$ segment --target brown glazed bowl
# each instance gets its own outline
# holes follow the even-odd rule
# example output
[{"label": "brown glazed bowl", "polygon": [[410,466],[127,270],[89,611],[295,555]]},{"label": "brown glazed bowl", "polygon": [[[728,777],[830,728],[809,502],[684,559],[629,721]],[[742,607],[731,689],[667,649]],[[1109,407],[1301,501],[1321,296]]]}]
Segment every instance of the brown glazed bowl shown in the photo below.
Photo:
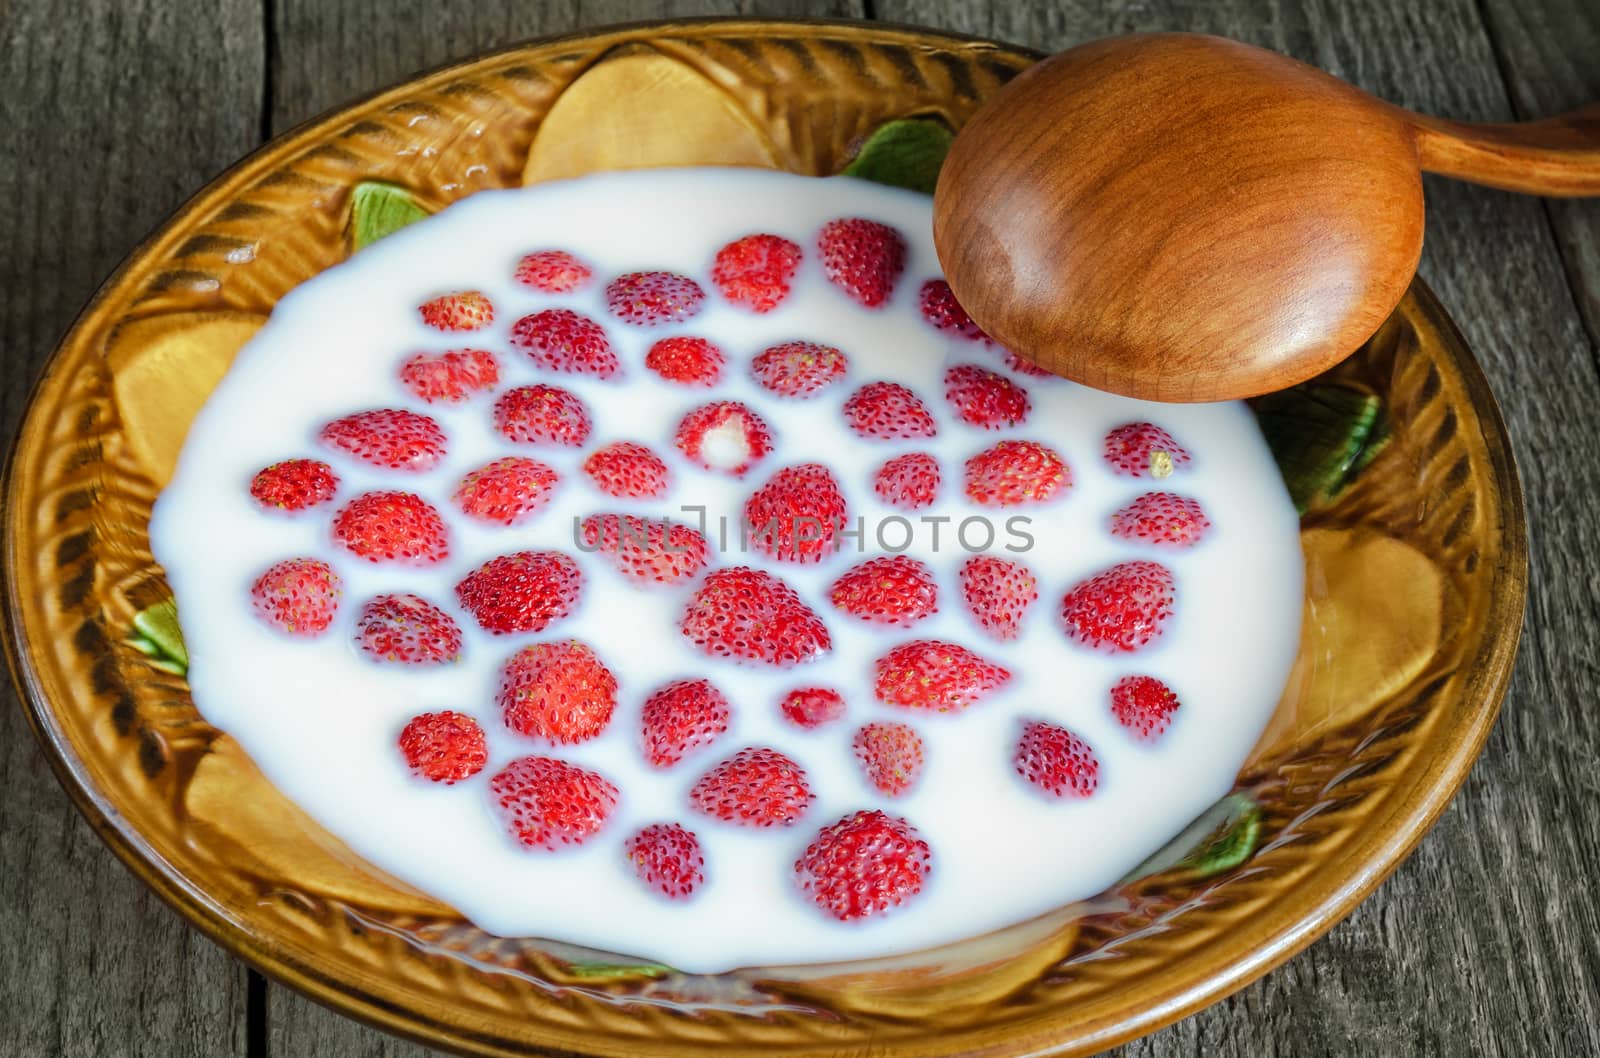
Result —
[{"label": "brown glazed bowl", "polygon": [[[9,659],[36,731],[68,792],[123,861],[203,932],[274,977],[348,1014],[428,1043],[480,1055],[868,1054],[1086,1054],[1159,1027],[1231,992],[1301,949],[1359,902],[1409,851],[1461,783],[1493,723],[1511,669],[1525,596],[1526,554],[1520,496],[1504,427],[1480,370],[1436,300],[1419,281],[1370,344],[1310,389],[1259,405],[1302,506],[1308,592],[1301,657],[1277,715],[1231,794],[1115,890],[1033,921],[935,950],[841,966],[759,967],[708,977],[543,940],[495,938],[361,862],[269,786],[231,738],[203,722],[189,696],[163,574],[148,551],[147,518],[194,413],[239,348],[287,290],[347,256],[367,221],[351,214],[365,194],[382,208],[430,212],[476,191],[612,167],[682,164],[759,165],[821,175],[839,171],[883,122],[916,117],[958,128],[982,99],[1039,56],[1024,49],[919,30],[848,24],[717,21],[632,26],[538,42],[431,73],[312,122],[262,148],[202,191],[119,268],[50,359],[10,457],[4,493],[4,598]],[[1343,450],[1330,450],[1321,421],[1332,422]]]}]

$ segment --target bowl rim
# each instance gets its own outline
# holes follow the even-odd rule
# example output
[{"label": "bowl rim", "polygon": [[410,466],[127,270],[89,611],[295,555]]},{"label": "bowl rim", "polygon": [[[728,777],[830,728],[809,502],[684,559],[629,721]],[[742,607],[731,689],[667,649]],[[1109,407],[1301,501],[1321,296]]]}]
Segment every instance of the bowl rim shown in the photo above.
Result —
[{"label": "bowl rim", "polygon": [[[1407,292],[1447,344],[1464,355],[1452,358],[1481,427],[1487,460],[1503,485],[1489,506],[1503,551],[1493,571],[1484,639],[1465,667],[1488,676],[1472,693],[1482,702],[1403,800],[1386,806],[1371,828],[1377,838],[1348,849],[1342,858],[1356,866],[1288,917],[1261,948],[1226,959],[1137,1005],[1094,1022],[1079,1021],[1068,1039],[1060,1015],[1016,1024],[999,1038],[965,1054],[1050,1053],[1061,1047],[1087,1054],[1151,1033],[1222,999],[1286,962],[1339,923],[1401,864],[1447,807],[1482,751],[1510,683],[1525,611],[1528,571],[1527,534],[1520,476],[1504,419],[1481,366],[1453,319],[1419,274]],[[265,976],[343,1015],[417,1043],[464,1053],[506,1054],[500,1039],[475,1034],[462,1025],[444,1026],[378,999],[250,930],[150,845],[85,774],[84,763],[62,731],[27,649],[19,593],[19,532],[12,516],[0,523],[0,638],[22,711],[58,782],[99,837],[131,872],[200,933]],[[162,251],[186,218],[207,202],[224,200],[255,174],[298,152],[305,142],[340,125],[351,111],[534,48],[633,34],[681,33],[686,30],[831,30],[913,43],[985,46],[1038,60],[1049,53],[989,38],[902,23],[845,19],[712,16],[614,23],[532,38],[423,70],[386,87],[345,100],[259,144],[191,194],[126,253],[54,343],[31,385],[0,469],[0,511],[18,510],[20,454],[36,432],[39,397],[56,379],[64,351],[107,314],[110,294],[137,261]],[[574,1053],[541,1045],[521,1053],[565,1056]]]}]

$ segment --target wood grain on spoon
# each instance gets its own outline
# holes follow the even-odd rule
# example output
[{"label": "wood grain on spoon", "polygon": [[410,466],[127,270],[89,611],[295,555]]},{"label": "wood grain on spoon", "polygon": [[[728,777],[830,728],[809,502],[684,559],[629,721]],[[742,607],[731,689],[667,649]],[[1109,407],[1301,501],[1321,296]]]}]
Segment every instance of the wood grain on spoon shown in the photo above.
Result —
[{"label": "wood grain on spoon", "polygon": [[1526,125],[1470,126],[1412,114],[1286,56],[1220,38],[1186,34],[1153,34],[1093,41],[1032,66],[983,106],[959,134],[939,178],[934,214],[934,239],[952,289],[977,322],[1006,347],[1076,381],[1127,395],[1166,401],[1208,401],[1255,395],[1303,381],[1344,358],[1370,336],[1397,303],[1415,272],[1423,237],[1422,167],[1496,186],[1554,194],[1600,194],[1600,107]]}]

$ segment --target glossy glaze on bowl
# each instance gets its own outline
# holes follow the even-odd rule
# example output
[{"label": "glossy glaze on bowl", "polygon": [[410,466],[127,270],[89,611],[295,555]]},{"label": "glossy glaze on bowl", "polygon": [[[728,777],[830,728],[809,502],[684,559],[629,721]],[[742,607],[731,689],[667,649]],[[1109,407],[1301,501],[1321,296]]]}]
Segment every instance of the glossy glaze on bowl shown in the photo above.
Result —
[{"label": "glossy glaze on bowl", "polygon": [[[1158,1026],[1229,992],[1297,951],[1351,908],[1411,847],[1458,786],[1492,724],[1513,657],[1527,573],[1520,502],[1503,428],[1480,372],[1432,296],[1418,283],[1372,342],[1327,379],[1381,397],[1390,441],[1349,485],[1305,515],[1309,636],[1284,703],[1233,795],[1131,881],[1099,899],[941,950],[833,967],[763,968],[703,978],[550,942],[488,937],[445,907],[378,875],[312,824],[263,780],[229,737],[200,721],[180,672],[143,619],[168,596],[145,537],[148,514],[193,411],[281,294],[351,252],[351,201],[357,185],[383,180],[429,212],[474,191],[608,167],[675,163],[760,165],[816,174],[839,172],[871,132],[892,119],[925,116],[957,128],[982,98],[1036,57],[1001,45],[881,27],[731,21],[638,27],[537,43],[426,76],[305,127],[254,155],[199,194],[112,278],[49,363],[11,458],[5,503],[7,643],[35,725],[68,789],[120,856],[200,928],[276,976],[354,1015],[430,1042],[485,1054],[837,1053],[870,1047],[874,1054],[1089,1052]],[[670,137],[636,115],[667,110],[675,116]]]}]

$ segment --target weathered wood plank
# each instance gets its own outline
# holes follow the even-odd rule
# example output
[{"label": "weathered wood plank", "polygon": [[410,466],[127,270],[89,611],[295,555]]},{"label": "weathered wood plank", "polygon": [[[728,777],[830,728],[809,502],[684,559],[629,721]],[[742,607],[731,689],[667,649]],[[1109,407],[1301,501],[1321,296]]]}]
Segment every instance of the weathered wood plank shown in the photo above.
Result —
[{"label": "weathered wood plank", "polygon": [[[13,436],[34,376],[52,345],[120,257],[200,184],[256,144],[262,68],[261,10],[253,0],[223,0],[186,10],[147,0],[94,0],[68,19],[48,0],[18,0],[0,8],[0,189],[0,437]],[[114,859],[63,795],[28,730],[8,680],[0,691],[0,774],[6,777],[0,825],[0,1056],[146,1055],[167,1058],[245,1054],[245,969],[190,929]]]},{"label": "weathered wood plank", "polygon": [[[1600,468],[1580,454],[1600,443],[1593,341],[1580,327],[1540,202],[1430,179],[1427,243],[1422,270],[1456,318],[1495,383],[1520,458],[1531,523],[1533,584],[1521,661],[1502,720],[1461,796],[1419,850],[1371,900],[1308,952],[1225,1003],[1124,1050],[1130,1055],[1600,1054],[1597,907],[1591,880],[1600,866],[1600,794],[1592,762],[1599,744],[1593,586],[1600,577]],[[1336,4],[1238,0],[1202,5],[1172,0],[1127,5],[879,0],[879,17],[934,24],[1058,49],[1083,39],[1133,30],[1184,29],[1225,34],[1289,52],[1402,104],[1468,120],[1507,120],[1513,117],[1486,33],[1470,0],[1421,5],[1355,0]],[[1597,95],[1592,4],[1572,0],[1535,5],[1505,4],[1545,64],[1526,68],[1527,111],[1546,113]],[[1592,247],[1569,254],[1595,298]],[[1562,230],[1567,240],[1580,240],[1575,223]]]}]

